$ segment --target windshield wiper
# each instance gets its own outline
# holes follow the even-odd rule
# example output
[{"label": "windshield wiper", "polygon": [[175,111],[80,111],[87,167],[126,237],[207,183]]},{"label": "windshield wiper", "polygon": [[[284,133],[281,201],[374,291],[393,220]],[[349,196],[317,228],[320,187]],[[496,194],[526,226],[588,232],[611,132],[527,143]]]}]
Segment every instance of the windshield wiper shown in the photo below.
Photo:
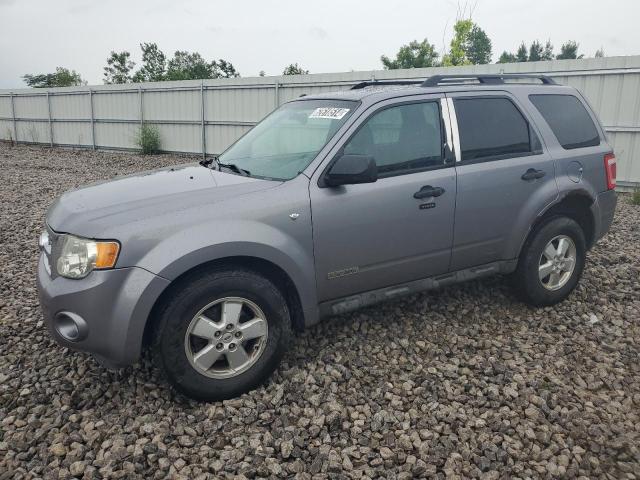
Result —
[{"label": "windshield wiper", "polygon": [[228,164],[219,162],[218,157],[214,156],[208,159],[202,160],[198,163],[210,169],[213,164],[215,170],[221,171],[222,168],[226,168],[238,174],[245,176],[250,176],[250,171],[241,168],[234,164]]},{"label": "windshield wiper", "polygon": [[199,164],[210,169],[211,165],[214,165],[214,169],[220,170],[219,169],[219,164],[216,156],[206,159],[204,159],[199,162]]},{"label": "windshield wiper", "polygon": [[227,168],[241,175],[246,176],[250,176],[250,172],[248,170],[240,168],[235,164],[228,164],[222,163],[216,160],[218,167],[219,170],[222,166],[223,168]]}]

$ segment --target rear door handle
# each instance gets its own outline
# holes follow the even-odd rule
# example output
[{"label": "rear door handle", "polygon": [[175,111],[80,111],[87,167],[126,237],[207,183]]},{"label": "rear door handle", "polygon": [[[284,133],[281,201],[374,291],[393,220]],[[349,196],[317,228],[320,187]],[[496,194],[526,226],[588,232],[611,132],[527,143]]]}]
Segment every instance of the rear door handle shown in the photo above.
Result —
[{"label": "rear door handle", "polygon": [[546,174],[546,172],[542,170],[537,170],[533,168],[529,168],[521,177],[522,180],[528,181],[543,178]]},{"label": "rear door handle", "polygon": [[440,187],[433,187],[429,185],[425,185],[418,192],[414,193],[413,197],[417,199],[421,199],[440,196],[445,193],[444,188]]}]

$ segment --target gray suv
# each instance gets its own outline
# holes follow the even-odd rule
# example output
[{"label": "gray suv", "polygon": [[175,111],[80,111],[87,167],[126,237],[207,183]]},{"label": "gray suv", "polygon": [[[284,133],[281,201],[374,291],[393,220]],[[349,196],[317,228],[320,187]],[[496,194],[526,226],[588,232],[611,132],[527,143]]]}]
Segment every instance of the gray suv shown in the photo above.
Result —
[{"label": "gray suv", "polygon": [[301,97],[278,108],[216,159],[134,175],[64,193],[50,209],[40,241],[38,287],[45,318],[53,337],[65,347],[90,352],[109,366],[133,364],[148,345],[160,369],[178,390],[194,398],[208,400],[230,398],[258,386],[276,368],[291,339],[292,332],[316,324],[320,319],[397,297],[492,274],[510,274],[521,299],[534,306],[550,305],[565,299],[579,282],[588,249],[609,230],[615,210],[615,156],[596,117],[580,92],[541,76],[486,75],[482,76],[435,76],[421,82],[364,82],[346,91]]}]

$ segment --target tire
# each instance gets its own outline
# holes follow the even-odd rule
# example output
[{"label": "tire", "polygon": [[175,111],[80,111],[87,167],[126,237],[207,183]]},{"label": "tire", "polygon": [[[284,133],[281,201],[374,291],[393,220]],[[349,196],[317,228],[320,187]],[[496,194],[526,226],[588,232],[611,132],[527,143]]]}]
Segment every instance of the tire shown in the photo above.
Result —
[{"label": "tire", "polygon": [[[547,306],[555,304],[567,298],[576,286],[582,274],[586,256],[586,244],[584,232],[577,222],[568,217],[560,216],[554,216],[540,224],[532,233],[527,240],[522,250],[514,277],[517,291],[520,297],[524,302],[533,306]],[[567,248],[564,258],[561,253],[555,260],[549,260],[550,254],[555,249],[556,256],[563,248]],[[575,250],[573,268],[569,273],[571,250],[572,246]],[[550,276],[540,277],[550,271]],[[552,250],[545,250],[550,244]],[[558,277],[551,277],[557,273]]]},{"label": "tire", "polygon": [[[291,335],[291,321],[286,302],[278,288],[267,279],[249,270],[242,269],[207,270],[187,278],[172,291],[169,299],[160,308],[157,315],[152,346],[154,362],[174,388],[187,396],[198,400],[213,401],[228,399],[249,391],[263,383],[277,367],[288,346]],[[211,367],[206,365],[218,355]],[[223,311],[227,313],[227,317],[223,317]],[[231,329],[228,324],[236,325]]]}]

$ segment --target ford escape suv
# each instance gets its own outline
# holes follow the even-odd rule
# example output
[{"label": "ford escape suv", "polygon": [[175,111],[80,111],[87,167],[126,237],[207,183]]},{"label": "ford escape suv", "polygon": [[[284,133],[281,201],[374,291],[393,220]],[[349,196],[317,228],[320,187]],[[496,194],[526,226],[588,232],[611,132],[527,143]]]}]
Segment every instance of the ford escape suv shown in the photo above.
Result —
[{"label": "ford escape suv", "polygon": [[602,128],[583,96],[573,88],[558,85],[545,76],[486,75],[482,76],[435,76],[421,82],[364,82],[347,91],[306,96],[282,105],[218,157],[202,162],[133,175],[64,193],[49,209],[41,238],[38,278],[40,300],[49,331],[61,345],[91,353],[110,366],[135,363],[144,347],[149,346],[160,369],[178,390],[199,400],[229,399],[258,385],[275,369],[295,330],[307,327],[326,317],[404,295],[492,274],[512,274],[520,298],[534,306],[550,305],[565,299],[579,282],[588,249],[609,230],[616,205],[615,183],[616,161]]}]

